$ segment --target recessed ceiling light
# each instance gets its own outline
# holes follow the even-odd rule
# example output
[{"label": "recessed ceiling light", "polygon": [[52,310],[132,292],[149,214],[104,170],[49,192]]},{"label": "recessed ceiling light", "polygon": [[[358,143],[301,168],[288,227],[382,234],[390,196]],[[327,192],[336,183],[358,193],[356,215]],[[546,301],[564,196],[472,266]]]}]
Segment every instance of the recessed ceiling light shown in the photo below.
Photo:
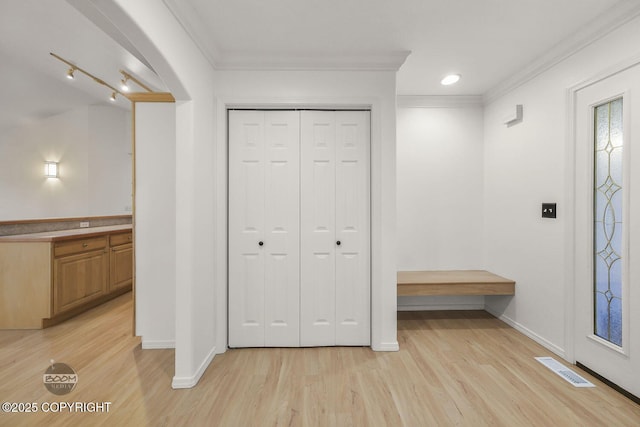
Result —
[{"label": "recessed ceiling light", "polygon": [[451,85],[459,81],[462,75],[458,74],[451,74],[446,76],[441,80],[441,84],[444,85]]}]

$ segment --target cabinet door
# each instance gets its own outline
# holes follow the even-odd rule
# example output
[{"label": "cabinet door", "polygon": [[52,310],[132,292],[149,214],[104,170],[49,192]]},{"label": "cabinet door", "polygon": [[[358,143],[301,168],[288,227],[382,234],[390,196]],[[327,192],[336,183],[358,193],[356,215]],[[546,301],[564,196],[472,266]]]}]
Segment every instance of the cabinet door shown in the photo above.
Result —
[{"label": "cabinet door", "polygon": [[369,111],[343,111],[336,114],[336,173],[335,216],[336,238],[340,243],[336,248],[336,279],[335,283],[336,295],[336,345],[370,345],[370,203],[369,156],[370,138]]},{"label": "cabinet door", "polygon": [[132,244],[125,244],[111,247],[110,260],[109,290],[111,291],[119,289],[124,287],[131,286],[133,275],[133,249]]},{"label": "cabinet door", "polygon": [[361,111],[320,112],[303,111],[301,117],[301,346],[339,345],[368,345],[370,341],[370,298],[369,199],[369,113]]},{"label": "cabinet door", "polygon": [[263,346],[299,346],[299,113],[291,111],[229,111],[229,343],[230,347]]},{"label": "cabinet door", "polygon": [[108,253],[105,248],[101,250],[88,252],[56,258],[54,262],[54,314],[58,314],[106,294],[107,290],[108,270]]}]

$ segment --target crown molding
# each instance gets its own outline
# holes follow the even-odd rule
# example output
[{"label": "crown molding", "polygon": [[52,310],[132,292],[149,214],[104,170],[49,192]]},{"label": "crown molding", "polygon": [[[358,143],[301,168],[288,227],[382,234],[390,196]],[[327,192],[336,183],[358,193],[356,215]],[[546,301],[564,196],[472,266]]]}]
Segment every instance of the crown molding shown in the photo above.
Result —
[{"label": "crown molding", "polygon": [[176,0],[162,0],[165,5],[188,35],[193,40],[195,44],[214,69],[217,69],[217,65],[220,60],[220,51],[213,40],[209,40],[206,36],[206,27],[198,14],[188,2]]},{"label": "crown molding", "polygon": [[358,52],[337,54],[329,53],[286,53],[242,52],[222,51],[207,34],[206,27],[198,14],[188,2],[176,0],[163,0],[163,2],[195,44],[215,69],[220,70],[342,70],[397,71],[404,63],[411,51],[371,52]]},{"label": "crown molding", "polygon": [[483,99],[482,95],[397,95],[397,108],[458,108],[479,107],[483,107]]},{"label": "crown molding", "polygon": [[640,16],[640,5],[637,0],[624,0],[584,26],[579,30],[559,43],[525,67],[504,81],[485,92],[483,99],[485,104],[489,104],[538,76],[621,26]]}]

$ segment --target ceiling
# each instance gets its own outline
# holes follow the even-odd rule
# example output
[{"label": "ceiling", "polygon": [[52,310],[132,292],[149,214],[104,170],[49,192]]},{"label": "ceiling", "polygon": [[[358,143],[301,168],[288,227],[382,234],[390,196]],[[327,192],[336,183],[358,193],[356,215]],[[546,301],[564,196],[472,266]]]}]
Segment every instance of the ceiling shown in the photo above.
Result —
[{"label": "ceiling", "polygon": [[98,28],[65,0],[1,0],[0,5],[0,74],[3,83],[0,95],[0,135],[12,128],[22,126],[62,112],[88,105],[107,104],[130,110],[130,102],[117,95],[115,104],[108,100],[112,91],[76,71],[74,80],[66,79],[66,72],[70,67],[51,56],[53,52],[117,88],[122,77],[119,70],[124,70],[137,77],[155,90],[163,90],[163,84],[150,68]]},{"label": "ceiling", "polygon": [[[398,94],[409,95],[483,95],[501,85],[504,80],[554,55],[561,56],[563,50],[574,49],[594,34],[603,34],[623,14],[640,13],[638,0],[277,0],[164,0],[215,67],[222,69],[246,68],[289,69],[356,67],[358,63],[379,66],[387,59],[402,65],[398,73]],[[167,90],[140,54],[127,41],[112,34],[119,42],[96,27],[100,18],[91,12],[88,0],[1,0],[0,5],[0,73],[4,82],[0,99],[0,131],[84,105],[108,103],[109,90],[83,76],[70,81],[64,77],[68,67],[48,54],[52,51],[117,88],[122,68],[156,90]],[[439,84],[441,77],[452,72],[463,74],[462,80],[454,86],[444,87]],[[115,105],[129,109],[129,103],[120,97]]]},{"label": "ceiling", "polygon": [[[222,68],[257,66],[268,57],[290,58],[287,67],[295,68],[296,57],[304,69],[304,59],[310,57],[381,55],[412,51],[398,72],[398,94],[423,95],[479,95],[484,94],[552,49],[561,42],[587,26],[596,30],[602,28],[602,14],[610,13],[613,5],[624,4],[638,7],[638,0],[453,0],[281,0],[275,1],[253,0],[165,0],[208,57]],[[447,73],[460,73],[464,77],[456,86],[444,87],[438,82]]]}]

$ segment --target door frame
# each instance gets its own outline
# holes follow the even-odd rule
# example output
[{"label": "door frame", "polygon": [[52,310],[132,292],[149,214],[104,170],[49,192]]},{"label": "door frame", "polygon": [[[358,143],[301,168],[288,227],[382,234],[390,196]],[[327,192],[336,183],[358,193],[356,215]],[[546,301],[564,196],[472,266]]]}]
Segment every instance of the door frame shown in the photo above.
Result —
[{"label": "door frame", "polygon": [[575,349],[575,332],[576,328],[575,321],[575,298],[577,291],[576,273],[579,266],[576,254],[575,239],[577,231],[576,220],[580,212],[577,208],[576,188],[577,154],[577,93],[581,90],[598,83],[640,64],[640,55],[637,55],[606,69],[590,78],[570,87],[566,92],[566,112],[567,122],[565,158],[565,190],[567,197],[566,217],[571,223],[566,226],[565,255],[565,316],[565,326],[564,330],[565,346],[564,358],[575,365],[576,360]]},{"label": "door frame", "polygon": [[[216,212],[225,212],[216,219],[216,235],[225,238],[216,240],[216,315],[217,353],[224,353],[228,347],[228,234],[228,138],[227,109],[266,109],[299,110],[303,109],[324,110],[370,110],[370,263],[371,279],[370,310],[371,348],[375,351],[398,351],[399,347],[396,336],[397,324],[396,273],[394,260],[392,269],[387,268],[384,259],[384,244],[393,243],[395,249],[395,242],[389,242],[389,232],[383,221],[385,203],[383,203],[383,182],[382,178],[384,166],[383,155],[382,114],[384,107],[381,99],[373,97],[339,98],[303,98],[218,98],[216,112],[219,126],[216,132],[219,143],[216,147],[216,161],[215,165],[217,169],[215,186],[220,195],[224,194],[224,206],[217,207]],[[393,341],[384,341],[385,337],[389,338],[391,327],[393,331]]]}]

